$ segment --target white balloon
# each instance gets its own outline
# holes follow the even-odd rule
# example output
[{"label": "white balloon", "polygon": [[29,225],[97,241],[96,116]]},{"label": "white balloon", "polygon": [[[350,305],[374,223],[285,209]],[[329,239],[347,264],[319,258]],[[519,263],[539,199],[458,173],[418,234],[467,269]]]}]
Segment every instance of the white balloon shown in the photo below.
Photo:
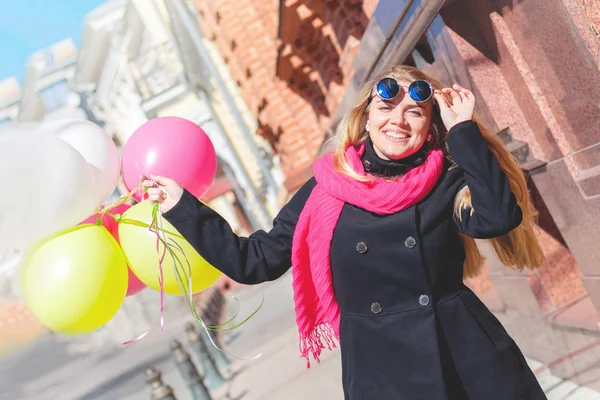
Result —
[{"label": "white balloon", "polygon": [[90,165],[94,176],[100,198],[98,202],[104,202],[112,195],[116,188],[120,174],[120,158],[116,145],[104,130],[97,125],[87,120],[63,119],[64,120],[45,121],[41,124],[43,129],[53,132],[76,149]]},{"label": "white balloon", "polygon": [[70,145],[57,137],[45,132],[0,136],[0,180],[4,192],[0,197],[0,249],[18,249],[24,251],[37,242],[62,230],[76,225],[93,213],[98,206],[98,194],[90,167],[83,157]]}]

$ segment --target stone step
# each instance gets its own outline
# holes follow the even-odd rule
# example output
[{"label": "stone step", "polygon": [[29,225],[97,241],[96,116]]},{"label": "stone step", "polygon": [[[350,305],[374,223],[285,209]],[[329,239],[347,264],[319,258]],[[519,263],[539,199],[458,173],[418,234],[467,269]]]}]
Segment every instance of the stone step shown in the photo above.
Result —
[{"label": "stone step", "polygon": [[548,397],[549,400],[600,400],[600,392],[598,392],[570,381],[564,380],[556,376],[552,375],[551,371],[542,363],[532,359],[527,358],[528,365],[535,373],[540,385]]}]

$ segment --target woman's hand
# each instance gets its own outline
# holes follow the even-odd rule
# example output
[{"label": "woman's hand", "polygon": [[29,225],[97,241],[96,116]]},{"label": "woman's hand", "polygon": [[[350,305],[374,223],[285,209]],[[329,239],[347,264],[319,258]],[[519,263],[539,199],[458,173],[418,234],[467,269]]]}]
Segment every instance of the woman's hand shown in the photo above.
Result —
[{"label": "woman's hand", "polygon": [[[455,125],[461,122],[472,120],[475,109],[475,98],[472,92],[456,84],[451,88],[445,88],[440,91],[436,89],[434,96],[439,106],[442,120],[448,132]],[[450,96],[451,101],[450,103],[444,95]]]},{"label": "woman's hand", "polygon": [[161,204],[160,210],[165,213],[173,208],[181,198],[183,193],[183,188],[173,180],[158,176],[153,176],[151,175],[149,180],[146,176],[141,176],[142,184],[142,188],[147,189],[148,197],[152,205],[157,202]]}]

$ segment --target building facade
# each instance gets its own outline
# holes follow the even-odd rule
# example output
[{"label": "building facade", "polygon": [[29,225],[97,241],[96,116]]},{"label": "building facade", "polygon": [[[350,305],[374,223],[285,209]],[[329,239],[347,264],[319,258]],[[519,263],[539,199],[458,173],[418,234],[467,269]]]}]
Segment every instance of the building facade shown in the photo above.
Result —
[{"label": "building facade", "polygon": [[34,53],[29,58],[26,67],[27,71],[22,87],[14,77],[8,78],[0,83],[0,129],[12,127],[22,123],[33,124],[46,120],[69,118],[74,119],[89,119],[89,112],[86,108],[74,79],[77,56],[77,49],[72,39],[65,39]]},{"label": "building facade", "polygon": [[17,120],[19,111],[19,104],[21,89],[17,80],[14,76],[0,81],[0,131],[14,123]]},{"label": "building facade", "polygon": [[374,75],[393,64],[415,65],[448,85],[456,82],[474,91],[478,100],[478,109],[485,123],[503,139],[528,176],[531,193],[539,212],[539,237],[547,257],[546,265],[532,273],[516,273],[500,264],[483,242],[480,250],[487,255],[486,269],[482,276],[468,283],[496,313],[527,355],[545,363],[556,375],[569,378],[596,389],[600,388],[600,317],[600,246],[596,245],[600,219],[600,3],[587,0],[413,0],[366,0],[324,1],[298,0],[258,2],[250,0],[195,0],[202,34],[217,46],[252,111],[259,130],[279,154],[287,188],[293,194],[311,175],[310,167],[325,141],[349,107],[358,89]]},{"label": "building facade", "polygon": [[[266,166],[264,154],[269,154],[268,144],[252,130],[252,121],[240,96],[235,104],[227,102],[228,90],[235,86],[213,65],[219,63],[211,58],[201,37],[195,37],[197,27],[191,13],[185,4],[169,1],[132,1],[112,0],[93,11],[86,17],[80,53],[77,63],[77,83],[90,91],[88,101],[93,112],[104,121],[106,130],[121,147],[136,129],[151,118],[177,116],[193,121],[206,131],[215,146],[219,161],[218,173],[215,182],[203,199],[221,212],[238,232],[245,233],[268,228],[277,206],[280,183],[274,177],[279,169],[274,161]],[[184,29],[187,22],[192,29]]]}]

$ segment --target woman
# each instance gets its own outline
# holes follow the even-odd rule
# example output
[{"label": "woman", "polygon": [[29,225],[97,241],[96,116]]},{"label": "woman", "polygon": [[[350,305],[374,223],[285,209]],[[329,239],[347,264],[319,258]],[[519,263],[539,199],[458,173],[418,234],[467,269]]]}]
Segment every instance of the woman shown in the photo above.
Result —
[{"label": "woman", "polygon": [[522,172],[507,150],[474,119],[475,99],[471,92],[457,85],[449,89],[416,69],[396,66],[362,88],[355,105],[339,126],[333,152],[315,162],[314,175],[280,211],[270,232],[259,231],[244,239],[235,235],[225,220],[170,179],[158,177],[143,181],[152,202],[160,202],[164,215],[207,261],[238,282],[251,285],[276,279],[292,267],[294,293],[301,352],[308,360],[310,352],[317,361],[322,349],[340,343],[346,400],[539,399],[546,398],[515,343],[484,304],[463,283],[463,277],[477,275],[483,262],[473,239],[489,239],[503,263],[519,269],[538,267],[544,259],[533,230],[535,212],[531,204]]}]

